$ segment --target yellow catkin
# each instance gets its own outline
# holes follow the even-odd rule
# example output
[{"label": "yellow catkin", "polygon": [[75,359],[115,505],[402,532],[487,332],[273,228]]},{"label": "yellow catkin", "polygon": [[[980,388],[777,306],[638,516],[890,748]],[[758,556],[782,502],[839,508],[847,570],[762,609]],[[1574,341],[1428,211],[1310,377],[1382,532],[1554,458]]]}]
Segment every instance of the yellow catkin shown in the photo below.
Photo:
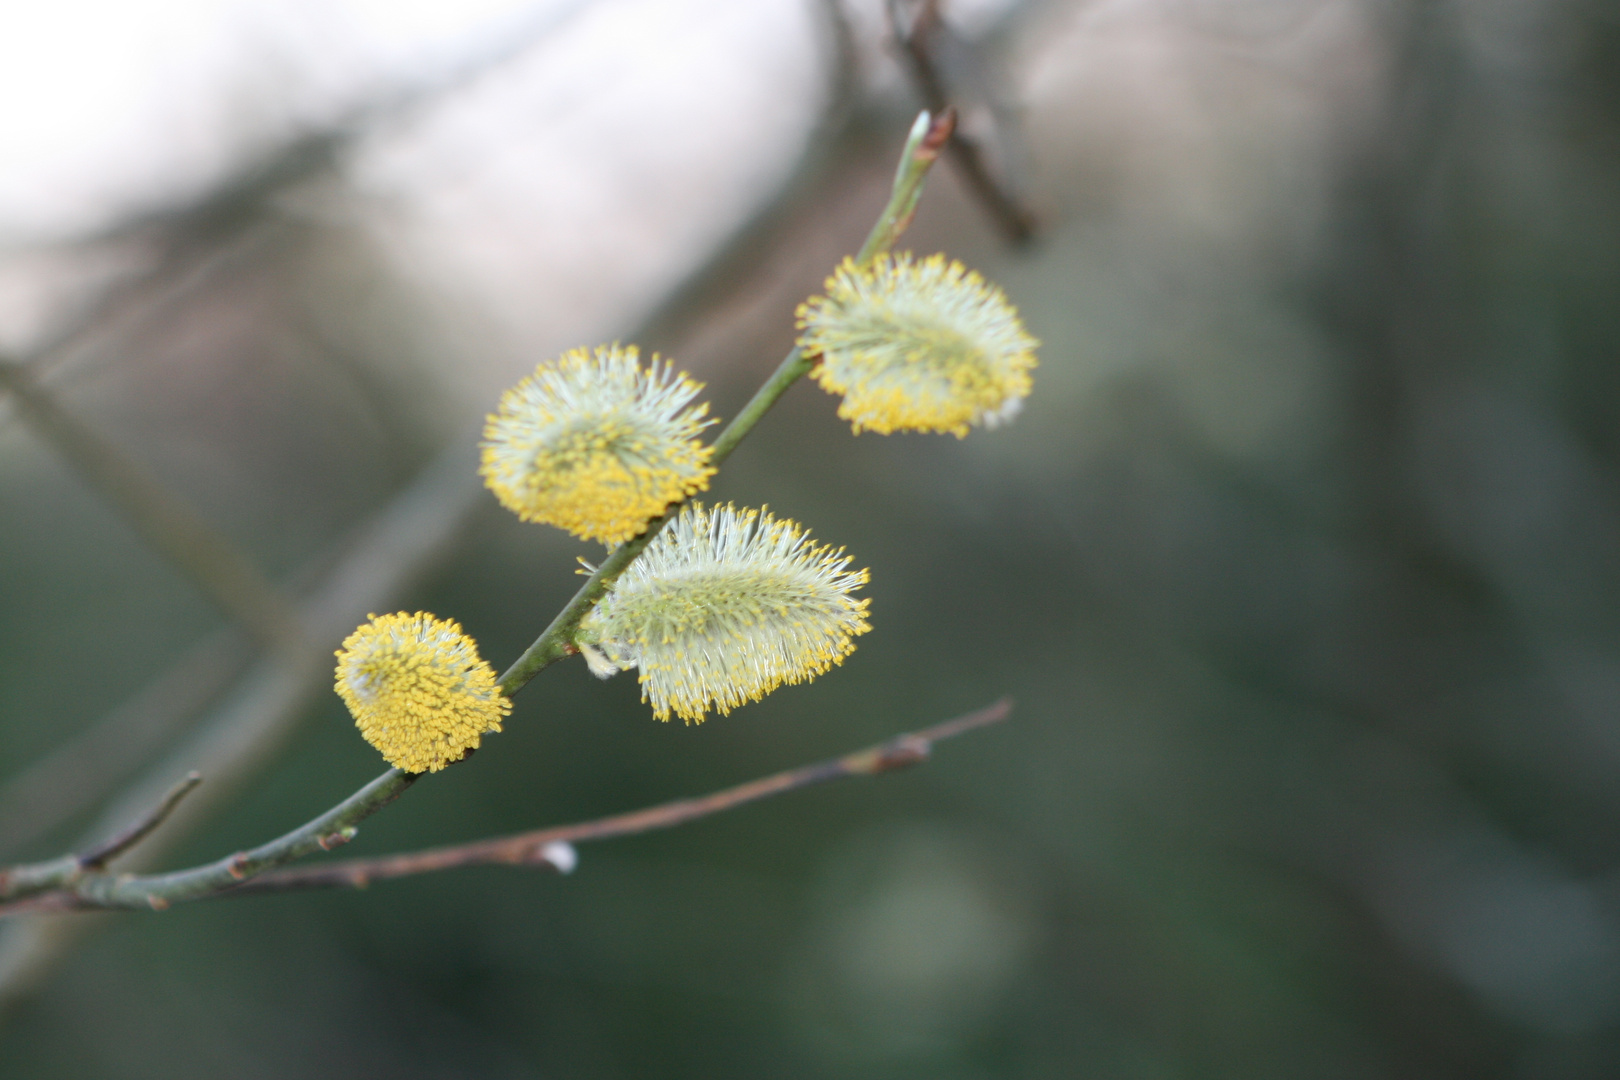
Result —
[{"label": "yellow catkin", "polygon": [[482,734],[501,731],[501,720],[510,710],[510,701],[499,692],[492,667],[478,656],[476,644],[457,623],[422,612],[400,614],[374,616],[348,636],[337,653],[336,690],[350,710],[363,737],[394,767],[413,773],[438,771],[479,746]]},{"label": "yellow catkin", "polygon": [[644,700],[650,702],[657,718],[701,722],[711,708],[725,715],[739,705],[759,699],[781,685],[805,682],[829,670],[855,649],[853,638],[870,630],[866,617],[869,601],[850,596],[868,581],[867,570],[852,571],[845,553],[814,543],[797,523],[759,511],[693,504],[684,508],[619,579],[581,624],[578,642],[595,672],[603,677],[636,666]]},{"label": "yellow catkin", "polygon": [[505,393],[485,426],[480,474],[501,503],[524,520],[552,524],[580,537],[614,545],[635,535],[667,507],[708,486],[710,449],[696,438],[713,421],[705,418],[707,406],[689,404],[702,387],[655,356],[646,368],[639,366],[637,348],[614,346],[574,350],[540,365],[533,374]]},{"label": "yellow catkin", "polygon": [[1013,417],[1030,391],[1038,341],[1030,336],[1000,289],[940,254],[916,262],[908,253],[859,264],[847,258],[826,282],[825,295],[811,298],[798,308],[799,345],[806,355],[821,358],[813,375],[826,391],[844,396],[838,416],[851,422],[856,434],[868,429],[883,434],[905,430],[948,432],[963,438],[973,424],[993,428]]}]

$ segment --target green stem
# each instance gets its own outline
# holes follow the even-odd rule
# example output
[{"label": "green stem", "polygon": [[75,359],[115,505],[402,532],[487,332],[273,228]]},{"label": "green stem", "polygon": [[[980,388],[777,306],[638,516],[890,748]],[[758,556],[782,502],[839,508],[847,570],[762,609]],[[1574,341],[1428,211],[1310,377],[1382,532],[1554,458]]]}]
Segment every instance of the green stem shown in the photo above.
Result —
[{"label": "green stem", "polygon": [[356,833],[358,823],[401,795],[419,776],[391,769],[333,808],[300,827],[258,847],[192,869],[157,875],[85,874],[76,883],[73,890],[87,902],[97,907],[165,909],[175,902],[189,900],[228,889],[264,871],[293,861],[317,850],[328,850],[350,841]]},{"label": "green stem", "polygon": [[12,866],[0,871],[0,901],[7,901],[70,886],[82,876],[83,866],[77,856],[69,855],[45,862]]},{"label": "green stem", "polygon": [[74,885],[89,873],[101,872],[106,863],[138,843],[165,821],[175,808],[201,781],[201,775],[194,771],[172,787],[155,806],[138,820],[85,853],[65,856],[42,863],[17,865],[0,870],[0,901],[10,900]]},{"label": "green stem", "polygon": [[[547,666],[570,655],[579,624],[605,592],[680,509],[679,502],[650,522],[641,534],[615,548],[538,638],[499,678],[500,692],[512,696]],[[855,258],[860,263],[886,253],[911,222],[928,172],[947,142],[955,122],[954,112],[948,109],[937,118],[923,111],[912,126],[896,175],[889,200]],[[795,347],[713,443],[710,464],[718,467],[790,387],[813,368],[815,361]]]},{"label": "green stem", "polygon": [[909,225],[917,207],[928,172],[947,144],[956,122],[955,110],[948,107],[934,117],[927,110],[920,113],[911,130],[897,170],[889,201],[855,258],[856,263],[862,263],[888,252]]}]

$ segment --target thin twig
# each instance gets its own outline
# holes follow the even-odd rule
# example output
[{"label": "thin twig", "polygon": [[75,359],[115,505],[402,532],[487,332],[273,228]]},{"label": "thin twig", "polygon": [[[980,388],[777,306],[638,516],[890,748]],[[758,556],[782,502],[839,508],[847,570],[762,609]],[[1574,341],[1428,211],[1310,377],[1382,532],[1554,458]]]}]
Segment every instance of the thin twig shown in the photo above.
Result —
[{"label": "thin twig", "polygon": [[95,848],[80,856],[81,865],[87,868],[101,869],[109,862],[137,844],[163,823],[180,803],[203,779],[202,774],[194,770],[173,786],[147,815]]},{"label": "thin twig", "polygon": [[[1012,244],[1024,245],[1034,238],[1037,223],[1034,216],[994,175],[978,142],[960,129],[952,134],[949,146],[950,157],[970,190]],[[904,28],[897,0],[890,0],[888,7],[891,25],[918,90],[928,108],[938,113],[949,106],[952,96],[936,57],[936,43],[945,29],[939,10],[939,0],[923,0],[908,29]]]},{"label": "thin twig", "polygon": [[71,855],[41,863],[17,865],[0,870],[0,900],[10,900],[74,885],[88,872],[99,872],[114,858],[127,851],[157,828],[168,817],[183,798],[201,782],[201,774],[193,771],[166,792],[156,805],[110,838],[99,843],[83,854]]},{"label": "thin twig", "polygon": [[[363,888],[374,882],[477,865],[547,866],[562,873],[572,869],[571,845],[667,829],[771,797],[838,779],[889,772],[927,760],[935,743],[1005,720],[1013,705],[1005,699],[974,712],[846,755],[774,774],[706,795],[575,824],[547,828],[499,838],[396,855],[342,861],[320,866],[270,872],[240,883],[228,876],[244,855],[180,874],[125,879],[106,889],[95,888],[96,882],[85,881],[68,890],[0,907],[0,916],[21,911],[59,911],[150,906],[161,910],[172,902],[324,888]],[[294,833],[303,844],[329,826],[324,816]]]}]

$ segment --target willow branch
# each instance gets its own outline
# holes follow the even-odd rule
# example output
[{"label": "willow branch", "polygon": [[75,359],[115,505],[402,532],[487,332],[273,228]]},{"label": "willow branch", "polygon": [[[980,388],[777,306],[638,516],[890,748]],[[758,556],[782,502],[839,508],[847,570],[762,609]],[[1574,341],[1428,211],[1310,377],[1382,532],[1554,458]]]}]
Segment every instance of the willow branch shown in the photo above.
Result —
[{"label": "willow branch", "polygon": [[[245,882],[221,877],[221,870],[230,875],[231,859],[179,874],[126,879],[115,891],[85,887],[96,882],[81,882],[76,888],[1,907],[0,915],[18,911],[67,910],[148,906],[161,909],[173,902],[325,888],[363,888],[374,882],[478,865],[547,867],[565,873],[573,868],[572,845],[668,829],[768,798],[840,779],[886,773],[928,760],[936,743],[1007,719],[1012,703],[1004,699],[975,712],[832,759],[783,771],[706,795],[588,821],[463,844],[388,856],[340,861],[320,866],[267,872]],[[305,845],[322,834],[324,816],[283,839],[299,838]],[[125,902],[108,903],[103,896],[117,896]]]},{"label": "willow branch", "polygon": [[[346,843],[356,835],[358,823],[388,804],[418,778],[392,769],[341,803],[294,830],[254,849],[238,852],[209,864],[165,874],[139,875],[96,872],[81,864],[77,875],[59,887],[59,894],[72,899],[68,906],[78,908],[163,910],[176,903],[218,894],[266,870],[285,864],[317,850],[328,850]],[[25,901],[24,910],[39,910]]]},{"label": "willow branch", "polygon": [[[174,902],[210,895],[314,851],[349,841],[358,822],[392,801],[418,778],[391,768],[343,802],[302,827],[257,848],[200,867],[158,875],[88,875],[76,880],[71,893],[82,906],[111,908],[148,907],[161,910]],[[513,696],[542,669],[576,650],[571,641],[580,621],[616,578],[629,566],[676,511],[673,507],[635,538],[615,548],[539,638],[498,680],[500,691]],[[922,112],[910,131],[888,202],[856,258],[864,261],[886,253],[911,221],[927,175],[954,127],[954,114],[949,110],[936,118]],[[813,364],[796,347],[715,441],[710,462],[719,465],[795,381],[809,370]]]},{"label": "willow branch", "polygon": [[[614,549],[534,643],[501,675],[498,685],[503,693],[511,697],[545,667],[573,653],[573,637],[580,623],[593,606],[678,511],[680,503],[652,520],[641,534]],[[923,111],[911,129],[897,172],[890,198],[856,258],[862,262],[888,251],[911,221],[927,175],[954,127],[954,113],[948,110],[936,118]],[[744,407],[723,430],[713,443],[710,463],[718,467],[794,382],[812,369],[813,361],[795,347]]]}]

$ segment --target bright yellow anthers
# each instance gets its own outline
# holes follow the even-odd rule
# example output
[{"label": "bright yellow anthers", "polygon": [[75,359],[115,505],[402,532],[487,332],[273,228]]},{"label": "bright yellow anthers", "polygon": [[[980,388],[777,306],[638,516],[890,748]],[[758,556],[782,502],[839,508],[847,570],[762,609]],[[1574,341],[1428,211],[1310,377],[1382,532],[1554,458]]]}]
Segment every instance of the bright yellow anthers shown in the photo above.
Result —
[{"label": "bright yellow anthers", "polygon": [[646,368],[639,367],[637,348],[614,346],[572,350],[537,367],[535,373],[502,395],[497,412],[487,418],[480,472],[501,503],[524,520],[553,524],[580,537],[614,545],[640,533],[648,521],[672,504],[708,486],[710,449],[695,439],[713,420],[704,419],[708,406],[689,404],[702,387],[655,356]]},{"label": "bright yellow anthers", "polygon": [[1002,291],[962,265],[937,254],[916,263],[909,254],[880,257],[862,266],[847,258],[826,282],[826,295],[812,298],[798,308],[799,346],[808,355],[822,358],[814,374],[825,390],[844,396],[838,415],[852,422],[855,433],[868,429],[885,434],[900,430],[949,432],[963,438],[971,425],[995,426],[1014,417],[1029,392],[1038,341],[1029,335]]},{"label": "bright yellow anthers", "polygon": [[868,581],[867,570],[851,571],[849,556],[813,542],[799,525],[764,511],[688,505],[649,545],[582,622],[577,642],[594,672],[603,677],[638,666],[643,700],[651,702],[657,719],[667,720],[672,713],[689,723],[702,721],[709,707],[723,714],[784,684],[797,684],[827,671],[854,650],[853,638],[868,631],[867,601],[849,595]]},{"label": "bright yellow anthers", "polygon": [[395,767],[414,773],[438,771],[478,746],[483,733],[501,731],[501,720],[510,710],[510,701],[498,691],[493,668],[479,657],[476,645],[456,622],[419,612],[414,615],[403,613],[367,617],[371,620],[351,633],[337,653],[336,690],[354,717],[361,734]]}]

